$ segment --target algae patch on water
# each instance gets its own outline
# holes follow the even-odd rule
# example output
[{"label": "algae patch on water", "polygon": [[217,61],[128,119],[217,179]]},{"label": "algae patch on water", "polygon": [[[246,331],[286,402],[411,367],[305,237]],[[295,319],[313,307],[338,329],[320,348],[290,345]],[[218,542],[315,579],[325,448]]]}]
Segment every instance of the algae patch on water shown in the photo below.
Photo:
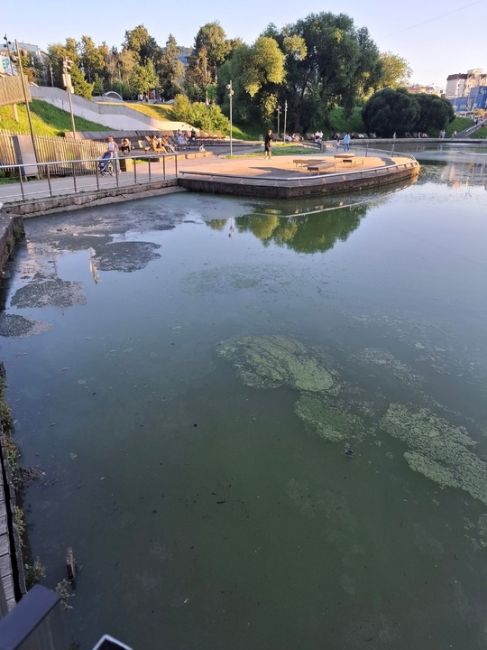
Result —
[{"label": "algae patch on water", "polygon": [[405,443],[407,447],[404,457],[411,468],[444,487],[460,488],[487,505],[487,463],[480,459],[472,450],[477,444],[463,427],[454,426],[426,409],[414,411],[401,404],[391,404],[381,422],[381,427],[391,435]]},{"label": "algae patch on water", "polygon": [[323,438],[331,442],[338,442],[359,435],[362,428],[361,422],[358,417],[346,413],[337,406],[329,403],[326,399],[314,394],[303,393],[295,404],[295,412],[303,421],[311,426]]},{"label": "algae patch on water", "polygon": [[269,336],[250,336],[224,342],[219,345],[217,351],[221,357],[233,363],[244,383],[250,387],[263,388],[275,388],[283,386],[288,386],[303,391],[316,392],[329,391],[334,385],[334,375],[326,369],[317,355],[301,343],[293,339],[278,335]]}]

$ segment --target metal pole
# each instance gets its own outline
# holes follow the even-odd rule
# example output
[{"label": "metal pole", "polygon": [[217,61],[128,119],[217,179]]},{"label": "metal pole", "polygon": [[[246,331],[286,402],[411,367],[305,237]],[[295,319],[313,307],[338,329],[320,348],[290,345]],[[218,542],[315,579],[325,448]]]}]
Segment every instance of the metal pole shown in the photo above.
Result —
[{"label": "metal pole", "polygon": [[77,192],[76,174],[75,171],[75,164],[73,161],[72,166],[73,178],[73,182],[75,193]]},{"label": "metal pole", "polygon": [[21,195],[23,200],[25,199],[25,195],[22,177],[22,171],[23,173],[22,167],[19,167],[19,178],[21,190]]},{"label": "metal pole", "polygon": [[76,131],[75,120],[73,110],[71,94],[72,94],[71,88],[72,88],[71,84],[71,80],[69,87],[65,90],[67,90],[69,106],[70,110],[71,120],[73,134],[74,140],[76,137]]},{"label": "metal pole", "polygon": [[280,121],[281,107],[282,106],[278,105],[277,110],[277,139],[279,139],[280,127]]},{"label": "metal pole", "polygon": [[136,167],[136,160],[134,159],[133,169],[134,171],[134,184],[138,183],[137,182]]},{"label": "metal pole", "polygon": [[50,166],[48,162],[46,165],[47,175],[47,177],[49,189],[50,197],[52,197],[53,196],[51,183],[50,172]]},{"label": "metal pole", "polygon": [[[148,163],[149,179],[149,184],[151,181],[151,161],[149,157]],[[163,155],[163,159],[164,161],[164,157]]]},{"label": "metal pole", "polygon": [[116,184],[117,189],[119,186],[119,160],[118,156],[115,156],[113,159],[115,168]]},{"label": "metal pole", "polygon": [[165,180],[166,176],[166,168],[165,157],[163,157],[163,180]]},{"label": "metal pole", "polygon": [[29,104],[27,97],[27,91],[25,85],[25,80],[23,72],[23,68],[21,59],[20,52],[17,40],[16,39],[15,43],[18,59],[21,77],[22,86],[25,104],[27,113],[30,132],[34,153],[35,158],[37,163],[39,162],[39,158],[37,154],[37,150],[35,142],[31,116]]},{"label": "metal pole", "polygon": [[287,116],[288,104],[287,100],[285,100],[284,111],[284,123],[283,142],[287,141],[286,140],[286,136],[287,122]]},{"label": "metal pole", "polygon": [[175,175],[177,179],[178,177],[178,157],[176,153],[175,155]]},{"label": "metal pole", "polygon": [[[228,91],[229,97],[230,107],[229,105],[230,111],[230,156],[233,157],[233,93],[234,95],[232,80],[230,80],[226,87]],[[177,172],[176,175],[177,177]]]},{"label": "metal pole", "polygon": [[95,168],[96,180],[97,190],[101,189],[100,188],[99,179],[98,171],[99,173],[99,166],[98,162],[95,162]]}]

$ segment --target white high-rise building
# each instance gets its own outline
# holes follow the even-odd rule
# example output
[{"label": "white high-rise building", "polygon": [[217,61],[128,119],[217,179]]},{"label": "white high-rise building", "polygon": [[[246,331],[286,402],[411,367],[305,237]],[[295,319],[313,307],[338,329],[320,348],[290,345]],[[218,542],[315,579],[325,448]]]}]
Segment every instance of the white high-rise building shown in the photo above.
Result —
[{"label": "white high-rise building", "polygon": [[467,96],[472,88],[479,86],[483,86],[487,85],[487,74],[480,68],[476,68],[467,71],[467,73],[460,73],[449,75],[447,78],[447,82],[445,96],[448,99]]}]

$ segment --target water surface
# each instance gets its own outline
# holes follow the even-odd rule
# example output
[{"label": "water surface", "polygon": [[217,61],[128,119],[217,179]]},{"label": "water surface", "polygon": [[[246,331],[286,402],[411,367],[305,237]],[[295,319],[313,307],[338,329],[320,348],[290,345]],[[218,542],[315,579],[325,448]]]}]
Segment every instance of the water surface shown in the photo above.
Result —
[{"label": "water surface", "polygon": [[379,193],[295,202],[271,202],[182,194],[27,221],[27,241],[20,247],[4,290],[5,312],[0,327],[0,354],[7,367],[8,395],[25,464],[39,466],[45,475],[25,491],[32,552],[47,566],[46,585],[53,587],[64,575],[65,548],[72,545],[80,566],[76,595],[66,619],[70,637],[87,650],[106,631],[136,648],[278,650],[338,648],[353,649],[479,650],[487,645],[487,424],[486,178],[456,161],[447,166],[426,166],[416,184]]}]

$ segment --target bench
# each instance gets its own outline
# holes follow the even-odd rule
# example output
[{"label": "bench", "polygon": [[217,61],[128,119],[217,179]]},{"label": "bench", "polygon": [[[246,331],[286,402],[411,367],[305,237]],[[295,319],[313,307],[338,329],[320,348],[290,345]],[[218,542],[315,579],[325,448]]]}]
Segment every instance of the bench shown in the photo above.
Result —
[{"label": "bench", "polygon": [[[301,166],[308,166],[310,163],[310,159],[295,159],[294,158],[293,163],[296,167]],[[315,164],[319,164],[325,162],[322,160],[317,159],[312,162]]]},{"label": "bench", "polygon": [[320,161],[320,162],[310,165],[307,166],[307,170],[311,172],[322,172],[330,169],[331,168],[335,169],[335,163],[330,161],[328,162],[324,161]]},{"label": "bench", "polygon": [[334,155],[334,158],[339,162],[343,162],[344,164],[348,164],[351,166],[353,166],[355,154],[353,153],[339,153]]}]

